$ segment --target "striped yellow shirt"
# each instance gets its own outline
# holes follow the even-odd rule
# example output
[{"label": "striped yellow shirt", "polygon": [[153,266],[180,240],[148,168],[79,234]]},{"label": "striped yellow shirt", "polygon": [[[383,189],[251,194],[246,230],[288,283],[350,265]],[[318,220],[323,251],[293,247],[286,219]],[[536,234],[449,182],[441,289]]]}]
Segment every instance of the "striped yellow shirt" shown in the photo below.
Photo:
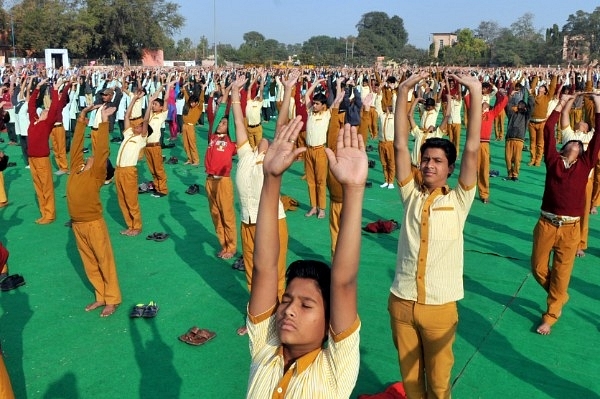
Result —
[{"label": "striped yellow shirt", "polygon": [[475,184],[471,187],[464,187],[459,183],[453,191],[446,186],[430,193],[417,185],[411,173],[405,181],[401,182],[400,193],[404,208],[404,213],[399,240],[395,276],[390,292],[399,298],[415,301],[421,304],[434,305],[444,304],[462,299],[464,295],[463,284],[463,228],[476,193]]},{"label": "striped yellow shirt", "polygon": [[125,167],[136,166],[140,155],[140,151],[146,146],[146,137],[141,135],[134,135],[132,128],[129,128],[123,132],[124,138],[120,146],[117,154],[116,163],[116,167]]},{"label": "striped yellow shirt", "polygon": [[310,109],[306,125],[306,144],[309,146],[316,146],[325,145],[327,138],[327,133],[331,116],[331,112],[329,109],[316,113],[315,113]]},{"label": "striped yellow shirt", "polygon": [[[258,209],[264,176],[263,171],[263,161],[265,153],[259,153],[258,147],[252,149],[247,139],[237,150],[238,157],[237,172],[235,178],[235,184],[238,194],[241,211],[241,221],[246,224],[255,224],[257,219]],[[279,200],[278,217],[280,219],[287,217],[281,200]]]},{"label": "striped yellow shirt", "polygon": [[358,317],[352,326],[345,331],[336,335],[330,330],[328,337],[328,342],[323,348],[319,348],[301,357],[284,373],[284,362],[281,344],[278,337],[275,319],[275,308],[259,316],[248,315],[247,325],[250,342],[250,352],[252,359],[247,396],[250,399],[266,399],[270,398],[283,399],[342,399],[350,397],[358,376],[360,359],[359,350],[359,339],[360,321]]}]

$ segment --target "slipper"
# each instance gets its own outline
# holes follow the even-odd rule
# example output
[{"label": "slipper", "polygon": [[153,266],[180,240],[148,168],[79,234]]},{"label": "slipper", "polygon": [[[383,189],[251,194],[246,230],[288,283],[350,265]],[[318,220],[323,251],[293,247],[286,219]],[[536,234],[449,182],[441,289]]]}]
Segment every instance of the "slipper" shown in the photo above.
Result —
[{"label": "slipper", "polygon": [[135,305],[130,313],[130,318],[137,318],[142,317],[145,310],[146,306],[145,304],[137,304],[139,305]]},{"label": "slipper", "polygon": [[160,234],[157,232],[155,232],[151,234],[146,237],[147,240],[154,240],[157,234]]},{"label": "slipper", "polygon": [[206,329],[200,329],[197,327],[192,327],[187,333],[179,337],[181,341],[194,346],[199,346],[204,344],[212,339],[216,336],[216,333]]},{"label": "slipper", "polygon": [[151,318],[155,317],[159,309],[158,305],[153,301],[151,301],[148,305],[144,307],[141,317],[147,318]]},{"label": "slipper", "polygon": [[240,271],[245,271],[243,256],[240,256],[234,263],[232,266],[233,269]]},{"label": "slipper", "polygon": [[155,233],[154,240],[154,241],[159,242],[165,241],[169,236],[169,234],[161,232],[157,233]]},{"label": "slipper", "polygon": [[25,281],[23,277],[22,276],[18,274],[13,274],[15,275],[10,275],[4,278],[0,284],[0,290],[3,291],[9,291],[17,288],[21,286],[25,285]]}]

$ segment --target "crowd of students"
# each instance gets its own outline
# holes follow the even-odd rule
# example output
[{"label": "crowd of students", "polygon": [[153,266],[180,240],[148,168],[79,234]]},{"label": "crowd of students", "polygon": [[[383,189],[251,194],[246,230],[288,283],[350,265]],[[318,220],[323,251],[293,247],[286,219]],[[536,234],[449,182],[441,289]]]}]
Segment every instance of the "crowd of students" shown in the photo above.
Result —
[{"label": "crowd of students", "polygon": [[[51,139],[56,176],[67,175],[67,199],[70,221],[85,271],[95,291],[94,301],[85,307],[86,312],[102,307],[101,316],[110,317],[122,302],[112,250],[99,196],[100,186],[114,181],[126,226],[121,234],[134,238],[143,231],[138,195],[137,161],[145,154],[156,199],[169,195],[161,149],[182,140],[189,167],[200,167],[196,124],[209,124],[204,162],[208,207],[220,247],[215,256],[230,260],[237,255],[238,232],[234,207],[235,190],[240,204],[242,256],[250,295],[246,325],[237,330],[240,336],[248,332],[252,359],[247,397],[349,397],[358,376],[360,319],[356,311],[362,206],[367,174],[366,142],[377,138],[384,189],[399,189],[404,213],[388,309],[403,382],[408,398],[450,398],[450,374],[454,360],[452,347],[458,322],[457,300],[462,299],[463,243],[462,232],[477,190],[482,204],[490,203],[489,143],[493,138],[506,141],[506,180],[518,181],[522,151],[529,134],[530,168],[546,162],[547,174],[540,218],[534,232],[531,265],[535,278],[547,292],[547,307],[537,331],[547,336],[568,299],[568,283],[575,256],[585,256],[589,217],[600,203],[600,141],[593,132],[600,119],[599,72],[594,61],[585,68],[547,69],[400,67],[330,68],[287,70],[245,68],[63,68],[57,69],[3,68],[3,106],[10,145],[22,145],[24,163],[30,168],[41,215],[36,224],[54,223],[56,217],[50,146]],[[298,159],[303,159],[310,207],[305,216],[329,220],[332,266],[310,260],[297,261],[286,267],[288,229],[280,196],[283,173]],[[263,138],[262,125],[277,115],[276,134],[270,141]],[[84,133],[91,133],[92,151],[85,160]],[[115,159],[109,159],[108,142],[121,142]],[[460,168],[456,187],[446,185],[456,166]],[[10,203],[0,183],[0,208]],[[556,138],[565,145],[556,151]],[[233,155],[240,157],[235,171]],[[458,232],[448,240],[447,231]]]}]

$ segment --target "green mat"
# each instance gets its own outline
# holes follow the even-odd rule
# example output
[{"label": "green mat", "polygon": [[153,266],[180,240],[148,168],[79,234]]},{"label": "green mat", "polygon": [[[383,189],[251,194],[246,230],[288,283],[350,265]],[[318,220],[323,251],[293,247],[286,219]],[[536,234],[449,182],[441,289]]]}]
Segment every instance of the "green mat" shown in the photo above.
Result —
[{"label": "green mat", "polygon": [[[250,362],[247,337],[236,336],[236,329],[242,325],[247,297],[244,273],[231,269],[232,262],[215,258],[218,248],[204,193],[204,169],[181,165],[185,158],[180,141],[174,149],[163,150],[166,157],[177,156],[182,163],[166,166],[170,194],[163,199],[140,195],[144,226],[142,235],[130,238],[117,234],[124,226],[113,185],[102,187],[105,216],[112,238],[124,302],[111,318],[101,319],[98,312],[85,313],[82,308],[93,299],[70,229],[62,225],[68,220],[64,195],[67,176],[55,177],[57,222],[42,227],[33,223],[39,216],[29,171],[24,168],[19,147],[2,146],[18,165],[4,171],[10,205],[0,211],[0,239],[10,249],[10,272],[22,274],[28,284],[14,291],[0,293],[0,337],[16,398],[244,398]],[[491,142],[492,168],[500,171],[500,178],[491,179],[490,205],[475,200],[465,230],[465,299],[459,302],[459,329],[454,347],[456,359],[452,375],[454,398],[600,398],[600,346],[596,344],[600,323],[600,311],[597,304],[600,277],[599,216],[591,216],[588,256],[576,260],[570,291],[571,299],[551,335],[544,338],[534,332],[545,304],[545,294],[529,273],[532,230],[539,214],[545,167],[526,167],[526,153],[519,182],[504,181],[503,142]],[[363,323],[361,331],[361,368],[354,395],[380,392],[400,378],[397,356],[392,343],[387,310],[387,299],[395,265],[398,231],[388,235],[364,233],[359,281],[359,312]],[[297,199],[302,207],[287,214],[290,233],[288,263],[299,258],[329,259],[329,236],[327,219],[305,218],[308,199],[301,163],[296,163],[284,178],[283,193]],[[381,189],[382,173],[376,150],[368,154],[378,165],[369,174],[374,187],[366,190],[363,224],[380,219],[403,219],[397,190]],[[217,337],[199,348],[184,344],[176,338],[194,325],[216,331]],[[161,307],[155,319],[129,319],[130,307],[153,300]],[[154,231],[166,231],[171,235],[164,243],[144,239]],[[197,127],[201,159],[206,146],[207,127]],[[201,186],[200,195],[185,195],[186,188],[195,182]],[[140,181],[150,180],[144,161],[140,163]],[[274,124],[265,125],[265,136],[272,137]],[[111,143],[113,160],[119,146]]]}]

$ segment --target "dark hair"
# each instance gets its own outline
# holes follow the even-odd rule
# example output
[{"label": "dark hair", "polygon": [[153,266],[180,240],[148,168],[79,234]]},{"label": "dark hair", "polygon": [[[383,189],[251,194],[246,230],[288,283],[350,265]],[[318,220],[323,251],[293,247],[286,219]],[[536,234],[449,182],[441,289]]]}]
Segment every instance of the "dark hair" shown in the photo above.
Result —
[{"label": "dark hair", "polygon": [[164,106],[164,100],[160,98],[157,98],[153,100],[153,101],[158,103],[161,107]]},{"label": "dark hair", "polygon": [[312,101],[315,102],[319,102],[324,105],[327,105],[327,98],[323,93],[319,92],[314,95]]},{"label": "dark hair", "polygon": [[579,153],[578,157],[583,155],[584,151],[584,149],[583,142],[579,140],[569,140],[561,147],[560,151],[559,151],[562,156],[564,152],[569,144],[573,143],[577,143],[579,147]]},{"label": "dark hair", "polygon": [[443,150],[448,160],[448,165],[451,166],[456,162],[457,154],[456,148],[454,144],[447,139],[439,138],[428,138],[421,146],[420,149],[421,158],[425,151],[430,148],[438,148]]},{"label": "dark hair", "polygon": [[323,262],[312,260],[298,260],[291,263],[288,268],[286,274],[286,285],[289,285],[293,279],[298,278],[312,279],[316,282],[320,289],[323,299],[325,310],[325,315],[327,323],[329,322],[330,310],[330,297],[331,275],[331,270],[329,266]]}]

